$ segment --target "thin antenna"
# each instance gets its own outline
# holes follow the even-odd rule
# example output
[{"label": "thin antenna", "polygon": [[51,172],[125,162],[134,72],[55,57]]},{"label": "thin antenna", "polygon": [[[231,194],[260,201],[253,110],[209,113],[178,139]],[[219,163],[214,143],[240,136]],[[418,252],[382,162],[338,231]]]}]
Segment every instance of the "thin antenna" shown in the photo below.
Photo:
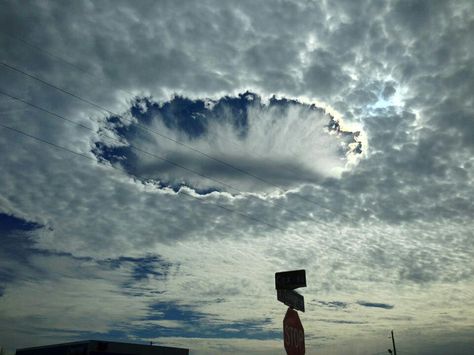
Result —
[{"label": "thin antenna", "polygon": [[393,348],[393,354],[396,355],[397,353],[395,344],[394,333],[392,329],[391,332],[391,336]]}]

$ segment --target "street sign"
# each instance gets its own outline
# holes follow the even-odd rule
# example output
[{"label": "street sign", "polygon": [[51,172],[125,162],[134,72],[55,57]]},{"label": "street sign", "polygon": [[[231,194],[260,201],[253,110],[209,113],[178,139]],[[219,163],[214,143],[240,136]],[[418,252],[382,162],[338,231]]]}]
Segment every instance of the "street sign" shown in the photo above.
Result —
[{"label": "street sign", "polygon": [[302,324],[300,320],[297,312],[290,308],[289,307],[283,321],[283,331],[284,345],[287,355],[305,355],[305,349],[304,330]]},{"label": "street sign", "polygon": [[278,291],[278,289],[284,289],[291,290],[302,287],[306,287],[306,279],[305,270],[295,270],[293,271],[279,272],[275,273],[275,287]]},{"label": "street sign", "polygon": [[278,301],[282,302],[291,308],[302,311],[303,313],[305,310],[304,301],[304,297],[295,291],[293,290],[286,290],[278,289],[277,292],[277,297]]}]

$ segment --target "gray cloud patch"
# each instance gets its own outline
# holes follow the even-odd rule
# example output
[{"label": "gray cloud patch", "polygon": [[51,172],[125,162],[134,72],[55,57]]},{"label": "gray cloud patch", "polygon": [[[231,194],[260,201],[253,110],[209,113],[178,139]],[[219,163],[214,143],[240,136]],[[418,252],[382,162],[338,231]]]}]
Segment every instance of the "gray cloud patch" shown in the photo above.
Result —
[{"label": "gray cloud patch", "polygon": [[357,305],[358,304],[364,307],[373,308],[392,309],[394,308],[394,305],[389,305],[391,304],[373,302],[363,301],[357,301]]},{"label": "gray cloud patch", "polygon": [[348,303],[340,301],[317,301],[317,305],[318,304],[324,307],[339,309],[344,309],[348,307]]},{"label": "gray cloud patch", "polygon": [[323,319],[319,318],[316,320],[322,322],[326,323],[343,324],[353,324],[355,325],[366,324],[369,322],[357,321],[348,320],[332,319]]}]

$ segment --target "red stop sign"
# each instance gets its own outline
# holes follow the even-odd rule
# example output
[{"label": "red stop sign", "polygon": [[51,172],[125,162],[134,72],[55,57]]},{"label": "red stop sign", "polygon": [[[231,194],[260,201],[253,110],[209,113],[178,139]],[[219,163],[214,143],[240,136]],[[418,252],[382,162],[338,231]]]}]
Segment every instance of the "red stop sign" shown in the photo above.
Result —
[{"label": "red stop sign", "polygon": [[284,346],[286,351],[288,355],[305,355],[304,329],[298,315],[298,313],[294,310],[289,307],[283,321],[283,330]]}]

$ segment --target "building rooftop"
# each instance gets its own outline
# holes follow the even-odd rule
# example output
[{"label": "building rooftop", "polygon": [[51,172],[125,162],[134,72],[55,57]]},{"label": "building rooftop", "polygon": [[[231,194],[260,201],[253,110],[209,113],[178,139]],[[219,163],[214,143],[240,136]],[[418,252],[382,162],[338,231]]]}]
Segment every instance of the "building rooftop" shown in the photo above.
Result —
[{"label": "building rooftop", "polygon": [[95,340],[84,340],[86,341],[81,341],[34,347],[18,349],[16,351],[16,355],[189,355],[189,349],[161,346],[130,343]]}]

